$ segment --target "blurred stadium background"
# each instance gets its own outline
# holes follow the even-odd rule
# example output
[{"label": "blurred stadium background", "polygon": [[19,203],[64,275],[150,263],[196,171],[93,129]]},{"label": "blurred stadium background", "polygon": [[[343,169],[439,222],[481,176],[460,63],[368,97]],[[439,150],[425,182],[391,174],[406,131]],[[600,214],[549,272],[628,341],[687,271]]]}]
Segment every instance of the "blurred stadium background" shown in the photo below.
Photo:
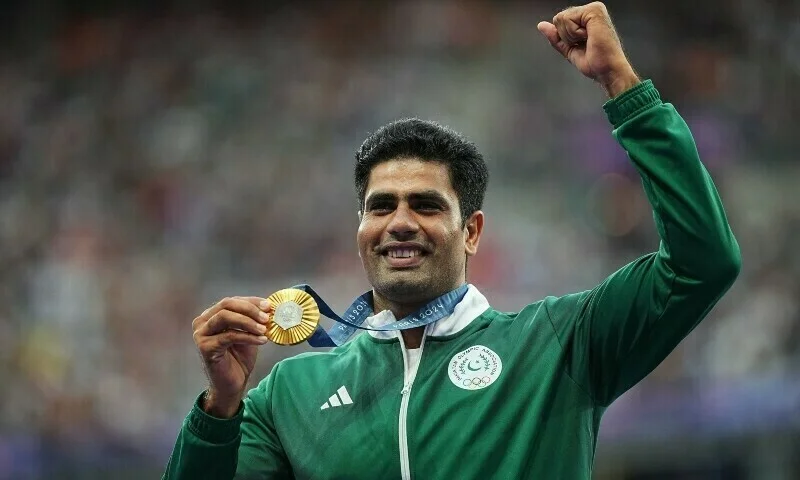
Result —
[{"label": "blurred stadium background", "polygon": [[[367,287],[354,243],[357,205],[352,184],[352,154],[369,131],[403,115],[435,119],[464,133],[481,146],[493,173],[487,200],[488,230],[469,276],[499,309],[514,310],[541,297],[588,289],[620,265],[656,248],[655,227],[635,173],[612,138],[601,108],[603,93],[557,57],[534,27],[567,5],[560,2],[396,1],[239,2],[237,7],[206,1],[141,2],[34,0],[4,3],[0,19],[0,416],[0,479],[159,478],[180,424],[205,382],[190,334],[190,321],[211,302],[225,295],[269,293],[294,283],[309,282],[340,310]],[[702,157],[714,176],[743,251],[744,272],[712,314],[654,374],[615,403],[603,420],[595,479],[800,479],[800,174],[798,129],[800,99],[800,2],[763,0],[642,2],[609,0],[608,4],[634,65],[676,105],[693,129]],[[263,348],[254,380],[263,377],[275,362],[304,348]]]}]

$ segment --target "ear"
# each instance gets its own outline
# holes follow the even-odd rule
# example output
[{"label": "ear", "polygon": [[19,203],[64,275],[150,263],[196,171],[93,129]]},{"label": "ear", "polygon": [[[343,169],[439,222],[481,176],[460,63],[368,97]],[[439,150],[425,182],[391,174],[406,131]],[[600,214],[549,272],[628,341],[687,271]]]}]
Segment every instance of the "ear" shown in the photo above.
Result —
[{"label": "ear", "polygon": [[358,219],[360,224],[362,222],[363,218],[363,211],[361,210],[360,209],[357,213]]},{"label": "ear", "polygon": [[474,256],[477,252],[484,225],[484,213],[480,210],[475,212],[468,218],[464,228],[465,238],[465,251],[468,257],[470,256]]}]

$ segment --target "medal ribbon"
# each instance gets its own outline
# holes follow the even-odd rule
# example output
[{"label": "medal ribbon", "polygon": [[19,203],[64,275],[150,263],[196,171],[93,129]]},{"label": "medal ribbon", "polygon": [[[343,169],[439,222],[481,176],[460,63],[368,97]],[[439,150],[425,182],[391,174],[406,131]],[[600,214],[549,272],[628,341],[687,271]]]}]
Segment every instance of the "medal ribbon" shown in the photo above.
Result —
[{"label": "medal ribbon", "polygon": [[344,344],[357,330],[388,331],[411,329],[427,325],[443,318],[453,313],[455,306],[464,298],[469,286],[465,283],[456,289],[441,296],[428,303],[413,314],[402,319],[380,327],[371,328],[363,326],[364,321],[374,313],[371,306],[372,294],[371,290],[360,296],[352,303],[343,316],[337,315],[309,285],[303,284],[292,287],[310,294],[317,303],[321,314],[338,323],[327,333],[320,325],[307,341],[312,347],[334,347]]}]

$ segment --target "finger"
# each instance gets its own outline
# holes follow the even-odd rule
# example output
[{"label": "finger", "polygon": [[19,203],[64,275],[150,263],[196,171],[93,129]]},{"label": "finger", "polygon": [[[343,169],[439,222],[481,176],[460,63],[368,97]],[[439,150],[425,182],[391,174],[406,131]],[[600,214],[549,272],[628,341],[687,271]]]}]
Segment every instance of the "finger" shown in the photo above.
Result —
[{"label": "finger", "polygon": [[[268,316],[257,306],[257,302],[249,300],[244,297],[232,297],[224,299],[218,303],[217,307],[215,307],[217,313],[223,310],[227,310],[239,313],[248,316],[254,320],[261,323],[266,323]],[[259,299],[260,301],[265,299]]]},{"label": "finger", "polygon": [[274,307],[270,301],[264,298],[260,297],[234,297],[236,298],[240,298],[250,302],[259,307],[262,311],[267,312],[274,310]]},{"label": "finger", "polygon": [[553,48],[566,58],[568,57],[569,50],[569,46],[560,39],[557,29],[554,24],[548,22],[542,21],[536,27],[549,42]]},{"label": "finger", "polygon": [[[201,335],[208,336],[212,336],[231,329],[239,330],[253,334],[262,335],[266,330],[266,326],[245,315],[229,310],[221,310],[211,317],[200,330]],[[265,312],[260,312],[261,315],[267,316]]]},{"label": "finger", "polygon": [[[197,331],[215,315],[225,309],[241,313],[248,316],[258,322],[264,324],[268,321],[269,316],[264,314],[271,311],[272,307],[266,299],[259,297],[226,297],[208,308],[192,321],[192,330]],[[267,301],[267,307],[263,309],[259,309],[258,305]]]},{"label": "finger", "polygon": [[574,40],[569,33],[567,26],[569,21],[562,12],[553,18],[553,23],[557,29],[558,35],[561,40],[562,41],[569,46],[575,44]]},{"label": "finger", "polygon": [[261,335],[256,335],[245,332],[231,330],[212,337],[208,337],[205,343],[201,348],[201,352],[209,353],[222,350],[234,345],[262,345],[268,343],[269,339],[265,336]]},{"label": "finger", "polygon": [[569,43],[577,44],[582,43],[586,41],[588,37],[586,28],[581,25],[575,21],[571,19],[566,19],[565,24],[566,29]]},{"label": "finger", "polygon": [[196,331],[204,324],[220,309],[218,301],[207,308],[199,315],[194,319],[192,323],[192,327],[193,331]]}]

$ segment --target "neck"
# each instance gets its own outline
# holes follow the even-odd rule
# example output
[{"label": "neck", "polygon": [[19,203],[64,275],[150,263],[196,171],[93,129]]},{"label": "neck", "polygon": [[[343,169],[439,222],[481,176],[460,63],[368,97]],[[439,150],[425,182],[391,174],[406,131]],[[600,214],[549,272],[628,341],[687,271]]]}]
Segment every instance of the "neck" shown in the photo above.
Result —
[{"label": "neck", "polygon": [[[416,312],[439,295],[422,301],[412,302],[394,302],[382,296],[373,290],[373,311],[377,313],[387,310],[391,311],[395,318],[399,320]],[[424,334],[425,326],[400,331],[402,338],[406,348],[414,349],[420,347]],[[457,288],[455,285],[451,290]]]},{"label": "neck", "polygon": [[413,349],[420,348],[424,335],[425,327],[415,327],[417,328],[403,330],[401,331],[402,339],[407,349]]},{"label": "neck", "polygon": [[374,293],[373,294],[373,310],[377,313],[387,310],[391,311],[395,318],[399,320],[414,313],[431,300],[422,302],[406,303],[392,302]]},{"label": "neck", "polygon": [[[421,308],[432,299],[421,302],[413,302],[409,303],[401,302],[394,302],[383,297],[375,292],[373,292],[373,311],[377,313],[386,310],[391,311],[395,318],[399,320],[414,313]],[[420,348],[424,332],[425,327],[417,327],[411,329],[401,330],[402,340],[407,348],[412,349]]]}]

